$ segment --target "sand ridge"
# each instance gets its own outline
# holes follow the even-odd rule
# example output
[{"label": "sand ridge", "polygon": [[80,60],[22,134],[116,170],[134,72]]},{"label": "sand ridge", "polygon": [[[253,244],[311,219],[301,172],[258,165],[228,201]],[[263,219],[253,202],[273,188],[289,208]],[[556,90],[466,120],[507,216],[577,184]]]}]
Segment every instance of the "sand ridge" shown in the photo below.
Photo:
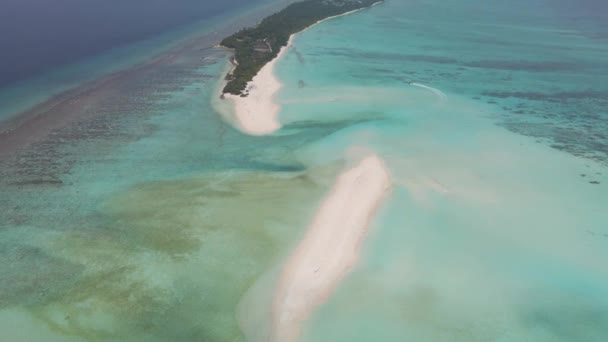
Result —
[{"label": "sand ridge", "polygon": [[391,176],[383,161],[376,154],[369,154],[353,167],[346,170],[339,175],[332,189],[323,202],[316,213],[302,240],[284,264],[278,282],[272,309],[271,341],[283,342],[296,341],[300,334],[302,324],[310,315],[316,307],[327,300],[341,281],[358,261],[361,246],[368,232],[370,222],[391,187]]}]

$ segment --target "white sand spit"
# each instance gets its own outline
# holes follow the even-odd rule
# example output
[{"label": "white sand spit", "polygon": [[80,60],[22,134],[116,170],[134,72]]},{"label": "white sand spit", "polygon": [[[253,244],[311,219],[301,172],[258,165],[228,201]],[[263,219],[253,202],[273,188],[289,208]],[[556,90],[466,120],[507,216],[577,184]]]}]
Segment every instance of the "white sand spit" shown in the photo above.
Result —
[{"label": "white sand spit", "polygon": [[371,220],[391,186],[391,177],[382,160],[377,156],[372,154],[364,158],[355,166],[343,172],[338,178],[331,191],[318,210],[303,239],[283,266],[275,294],[273,305],[271,341],[280,342],[296,341],[299,337],[302,324],[317,306],[326,301],[343,278],[353,267],[356,263]]}]

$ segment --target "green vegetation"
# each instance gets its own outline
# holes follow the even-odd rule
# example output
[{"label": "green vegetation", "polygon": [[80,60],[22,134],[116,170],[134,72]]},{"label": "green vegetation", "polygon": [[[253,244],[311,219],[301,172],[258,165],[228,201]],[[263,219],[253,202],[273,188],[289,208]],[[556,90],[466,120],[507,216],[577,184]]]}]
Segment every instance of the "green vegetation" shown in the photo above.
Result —
[{"label": "green vegetation", "polygon": [[233,72],[226,76],[227,84],[222,93],[246,96],[246,86],[261,69],[266,64],[277,56],[281,48],[287,45],[290,36],[321,20],[355,10],[370,6],[382,0],[308,0],[289,5],[283,10],[266,18],[256,27],[243,29],[222,41],[221,45],[235,50],[235,56],[233,62],[237,65]]}]

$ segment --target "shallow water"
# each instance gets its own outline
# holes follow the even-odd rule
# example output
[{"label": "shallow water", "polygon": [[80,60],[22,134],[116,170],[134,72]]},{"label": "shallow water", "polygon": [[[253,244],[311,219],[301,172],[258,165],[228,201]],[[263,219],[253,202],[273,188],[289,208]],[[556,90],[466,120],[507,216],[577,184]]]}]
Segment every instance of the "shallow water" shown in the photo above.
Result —
[{"label": "shallow water", "polygon": [[307,123],[308,127],[350,120],[352,125],[299,151],[307,160],[322,161],[343,156],[352,145],[374,149],[388,162],[397,188],[375,222],[360,265],[308,325],[304,341],[426,340],[431,341],[477,340],[602,341],[608,337],[608,273],[604,265],[608,257],[608,205],[606,157],[606,85],[601,76],[607,74],[605,24],[589,22],[579,25],[577,12],[568,13],[556,3],[512,3],[502,12],[500,3],[481,7],[471,2],[393,1],[356,15],[327,22],[298,36],[290,53],[276,68],[287,85],[280,97],[285,107],[280,118],[287,123]]},{"label": "shallow water", "polygon": [[[279,97],[283,129],[268,137],[248,137],[234,130],[215,113],[213,101],[227,66],[227,52],[216,49],[184,49],[155,68],[139,70],[98,94],[82,112],[90,114],[0,163],[0,255],[0,336],[9,340],[80,341],[84,340],[139,341],[194,340],[213,341],[258,340],[265,332],[278,265],[298,240],[338,172],[358,147],[373,150],[387,161],[396,187],[375,220],[360,264],[308,323],[303,341],[481,340],[604,341],[608,332],[608,273],[604,266],[608,251],[608,171],[606,167],[606,85],[599,76],[607,70],[606,25],[589,14],[568,9],[569,2],[526,2],[522,12],[513,4],[432,1],[390,1],[372,9],[325,22],[297,36],[294,47],[277,65],[277,75],[286,84]],[[108,70],[123,64],[106,63]]]},{"label": "shallow water", "polygon": [[[273,137],[260,139],[244,136],[225,124],[210,105],[227,64],[227,51],[194,46],[170,50],[170,58],[163,59],[152,68],[139,68],[111,81],[111,87],[101,87],[87,93],[87,106],[72,106],[83,118],[53,131],[41,140],[1,160],[0,233],[0,272],[0,327],[2,339],[18,341],[31,340],[57,341],[108,340],[175,340],[234,341],[242,338],[236,315],[238,303],[257,278],[275,264],[299,235],[298,227],[304,225],[325,190],[318,180],[332,177],[337,169],[333,166],[304,174],[305,166],[286,152],[335,131],[336,127],[321,127],[296,139]],[[237,25],[256,20],[267,9],[255,10]]]}]

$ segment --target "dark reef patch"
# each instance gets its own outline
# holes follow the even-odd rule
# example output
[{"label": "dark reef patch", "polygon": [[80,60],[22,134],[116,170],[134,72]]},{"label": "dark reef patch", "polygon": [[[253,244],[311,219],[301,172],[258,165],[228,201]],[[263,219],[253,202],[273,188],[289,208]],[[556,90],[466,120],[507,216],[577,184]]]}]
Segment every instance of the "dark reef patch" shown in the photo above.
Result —
[{"label": "dark reef patch", "polygon": [[305,59],[302,53],[295,47],[293,47],[292,50],[296,56],[300,64],[305,64]]},{"label": "dark reef patch", "polygon": [[394,61],[405,62],[403,61],[416,62],[420,62],[436,64],[454,64],[458,62],[458,60],[449,57],[428,55],[412,54],[406,54],[382,52],[371,52],[359,49],[345,48],[333,48],[324,50],[323,55],[326,55],[352,58],[355,55],[357,58],[373,60]]},{"label": "dark reef patch", "polygon": [[608,89],[566,89],[559,91],[546,92],[536,91],[486,90],[480,94],[501,107],[511,107],[514,99],[518,101],[513,109],[503,111],[503,121],[501,125],[516,133],[543,139],[552,147],[577,156],[593,160],[608,165],[608,135],[604,133],[608,130]]},{"label": "dark reef patch", "polygon": [[499,60],[482,60],[478,61],[474,61],[463,63],[463,66],[477,68],[516,71],[539,72],[548,72],[571,71],[579,71],[584,68],[579,64],[565,62],[551,61],[527,61],[523,60],[519,61]]},{"label": "dark reef patch", "polygon": [[[146,120],[169,106],[166,102],[174,91],[183,91],[187,85],[209,82],[209,74],[197,72],[201,65],[201,54],[212,56],[224,53],[216,49],[211,49],[201,53],[196,41],[178,51],[183,56],[178,59],[170,54],[142,66],[112,75],[108,78],[69,92],[69,96],[63,96],[41,105],[43,115],[34,116],[16,129],[7,134],[2,135],[0,142],[5,150],[0,152],[0,185],[5,186],[25,188],[46,188],[63,186],[63,175],[69,173],[81,154],[101,158],[109,151],[124,144],[138,140],[153,133],[157,128]],[[24,136],[34,136],[27,144],[22,142]],[[37,121],[39,117],[54,121],[50,123]],[[48,131],[40,132],[47,124]],[[83,153],[82,149],[88,149],[89,153]],[[60,126],[55,123],[64,119]]]},{"label": "dark reef patch", "polygon": [[[596,161],[604,164],[608,164],[608,141],[595,137],[590,133],[590,129],[577,125],[572,125],[578,122],[572,119],[568,120],[567,124],[560,121],[561,117],[556,116],[551,119],[555,122],[532,122],[524,116],[513,116],[506,118],[500,125],[516,133],[543,139],[542,143],[547,144],[553,148],[581,157]],[[606,123],[599,122],[593,127],[593,131],[601,130],[606,128]]]},{"label": "dark reef patch", "polygon": [[578,100],[585,99],[597,99],[608,100],[608,91],[601,91],[587,90],[585,91],[568,91],[552,93],[530,92],[519,92],[497,91],[485,91],[480,95],[498,98],[515,98],[538,101],[562,101],[574,99]]},{"label": "dark reef patch", "polygon": [[39,248],[30,246],[6,244],[2,243],[0,247],[0,308],[12,305],[38,305],[46,303],[58,297],[68,288],[76,282],[84,267],[49,255]]},{"label": "dark reef patch", "polygon": [[347,127],[359,124],[384,120],[381,115],[383,113],[363,113],[367,118],[329,121],[322,121],[310,120],[294,122],[286,125],[282,127],[283,130],[288,131],[321,130],[333,133]]},{"label": "dark reef patch", "polygon": [[548,303],[526,304],[524,312],[521,313],[522,322],[530,328],[538,329],[539,327],[559,340],[559,337],[569,340],[579,340],[584,336],[587,341],[600,341],[603,334],[608,323],[608,311],[599,303],[594,303],[575,298],[552,298],[556,303]]},{"label": "dark reef patch", "polygon": [[27,180],[19,181],[12,183],[8,184],[15,186],[20,187],[35,186],[33,187],[47,186],[58,187],[64,185],[63,181],[56,179],[34,179],[30,180]]}]

